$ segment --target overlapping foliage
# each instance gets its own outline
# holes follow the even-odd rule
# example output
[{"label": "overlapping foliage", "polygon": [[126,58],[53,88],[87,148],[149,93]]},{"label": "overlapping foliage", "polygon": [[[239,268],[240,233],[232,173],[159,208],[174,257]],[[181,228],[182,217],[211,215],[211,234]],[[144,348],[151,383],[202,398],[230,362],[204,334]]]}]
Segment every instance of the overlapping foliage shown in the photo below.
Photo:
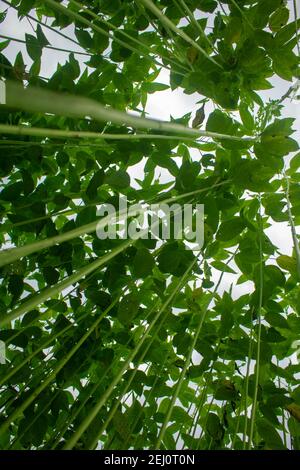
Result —
[{"label": "overlapping foliage", "polygon": [[[299,149],[293,137],[293,120],[280,116],[286,100],[294,91],[291,84],[299,76],[298,39],[299,23],[282,0],[101,0],[92,1],[14,0],[2,3],[17,10],[19,18],[30,18],[36,33],[26,34],[26,49],[33,63],[26,64],[17,47],[14,62],[7,59],[4,51],[14,38],[1,38],[0,75],[6,80],[7,102],[0,107],[2,189],[0,194],[1,230],[0,340],[6,343],[6,363],[0,365],[0,448],[5,449],[146,449],[150,448],[181,449],[300,449],[300,388],[297,382],[300,366],[295,358],[300,329],[300,254],[296,228],[300,223],[300,153],[287,164],[289,154]],[[118,207],[120,193],[132,203],[168,200],[205,203],[205,243],[200,253],[185,249],[185,241],[145,239],[124,241],[98,239],[95,232],[96,206],[108,202]],[[171,90],[182,88],[187,94],[198,93],[201,109],[190,129],[191,113],[158,126],[144,119],[148,95],[169,88],[158,81],[161,69],[169,70]],[[39,76],[45,49],[52,47],[47,35],[50,31],[59,35],[68,60],[50,77]],[[264,232],[274,222],[289,222],[295,247],[290,256],[282,255]],[[225,273],[235,274],[237,287],[250,280],[254,288],[246,294],[233,297],[231,287],[221,295],[219,288]],[[276,76],[286,81],[287,94],[267,103],[261,98]],[[144,178],[134,185],[128,170],[145,158]],[[164,184],[155,177],[157,168],[167,169],[172,179]],[[82,47],[78,53],[67,51],[65,37]],[[213,102],[215,107],[203,125],[204,111]],[[71,94],[73,98],[53,97],[52,92]],[[63,31],[68,26],[74,27],[74,39]],[[126,115],[134,110],[143,120]],[[215,283],[212,278],[213,271],[221,274]],[[1,21],[5,23],[6,10],[1,11]]]}]

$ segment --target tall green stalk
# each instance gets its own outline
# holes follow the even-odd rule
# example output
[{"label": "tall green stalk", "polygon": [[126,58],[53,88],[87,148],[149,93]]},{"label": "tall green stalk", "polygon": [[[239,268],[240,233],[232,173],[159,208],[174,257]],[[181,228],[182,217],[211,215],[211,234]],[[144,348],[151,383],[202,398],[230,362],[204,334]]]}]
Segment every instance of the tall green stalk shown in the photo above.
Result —
[{"label": "tall green stalk", "polygon": [[290,187],[289,186],[289,180],[287,176],[285,176],[286,186],[286,197],[288,213],[289,223],[291,228],[291,232],[292,236],[296,259],[297,269],[299,279],[300,281],[300,251],[299,242],[293,218],[290,201],[289,194]]},{"label": "tall green stalk", "polygon": [[[97,228],[100,229],[106,227],[114,220],[116,216],[120,218],[127,217],[128,215],[127,210],[122,210],[113,215],[109,215],[93,222],[81,226],[61,234],[31,243],[25,245],[21,247],[17,247],[4,250],[0,253],[0,267],[13,262],[21,258],[62,243],[69,240],[95,232]],[[219,187],[230,183],[230,181],[224,181],[208,187],[171,197],[171,198],[151,200],[145,203],[158,204],[168,204],[182,199],[186,197],[207,192],[213,188]]]},{"label": "tall green stalk", "polygon": [[120,381],[124,373],[127,369],[144,344],[160,318],[181,288],[185,283],[188,276],[197,260],[196,257],[190,264],[181,279],[171,293],[149,325],[146,331],[129,356],[116,376],[113,380],[110,385],[86,417],[79,426],[73,435],[64,446],[64,450],[71,450],[92,422],[111,395],[115,387]]},{"label": "tall green stalk", "polygon": [[129,239],[114,249],[109,253],[81,268],[76,272],[62,281],[48,288],[43,289],[40,293],[34,295],[24,302],[18,307],[7,314],[0,319],[0,328],[8,324],[12,321],[35,308],[46,300],[61,293],[65,289],[83,278],[105,264],[136,241],[132,239]]},{"label": "tall green stalk", "polygon": [[151,0],[134,0],[138,4],[143,4],[147,8],[160,20],[163,25],[171,30],[196,49],[216,66],[222,69],[222,66],[206,53],[206,51],[197,43],[186,34],[183,30],[178,28]]},{"label": "tall green stalk", "polygon": [[[173,409],[177,400],[184,380],[186,376],[187,370],[190,364],[193,352],[198,339],[201,332],[204,321],[206,316],[208,305],[207,306],[203,311],[197,328],[192,342],[185,360],[184,366],[182,370],[173,395],[171,400],[167,411],[165,417],[163,424],[161,428],[156,442],[155,449],[160,449],[161,444],[164,438],[165,433],[171,417]],[[210,296],[208,304],[212,298]]]},{"label": "tall green stalk", "polygon": [[250,422],[250,430],[248,446],[248,450],[251,450],[253,438],[254,428],[256,416],[257,401],[259,381],[260,360],[261,348],[261,316],[263,296],[263,251],[262,242],[263,230],[261,208],[261,201],[259,198],[260,202],[260,212],[258,216],[259,222],[259,250],[260,254],[259,279],[259,300],[257,312],[258,327],[257,336],[256,366],[255,372],[254,393]]},{"label": "tall green stalk", "polygon": [[54,380],[57,375],[83,344],[86,340],[97,327],[101,321],[107,314],[115,305],[119,300],[117,297],[108,308],[101,313],[89,329],[73,347],[58,363],[54,369],[37,388],[34,392],[29,395],[22,403],[22,404],[13,411],[11,415],[7,417],[7,418],[0,427],[0,436],[2,436],[8,429],[11,423],[21,415],[35,400],[46,387]]},{"label": "tall green stalk", "polygon": [[172,132],[182,137],[187,136],[196,138],[201,136],[210,137],[214,139],[221,139],[244,142],[254,143],[258,139],[251,137],[242,137],[200,130],[187,127],[179,124],[151,119],[137,116],[105,106],[89,98],[55,92],[48,90],[31,86],[25,88],[17,82],[8,80],[5,82],[6,88],[6,105],[10,107],[30,112],[48,113],[77,118],[83,118],[90,117],[98,121],[109,122],[119,125],[124,125],[139,129],[155,130],[162,132]]}]

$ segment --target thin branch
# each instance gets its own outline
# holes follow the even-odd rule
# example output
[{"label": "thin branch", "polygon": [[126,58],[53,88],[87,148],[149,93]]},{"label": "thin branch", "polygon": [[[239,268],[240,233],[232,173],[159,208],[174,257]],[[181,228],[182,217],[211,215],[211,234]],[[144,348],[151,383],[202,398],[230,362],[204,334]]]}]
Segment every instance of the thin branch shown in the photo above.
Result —
[{"label": "thin branch", "polygon": [[[44,0],[50,7],[68,16],[76,21],[76,20],[89,27],[93,30],[111,39],[122,46],[141,56],[147,57],[148,59],[149,55],[141,51],[132,46],[120,39],[114,36],[114,34],[96,25],[78,13],[53,0]],[[152,58],[152,62],[159,66],[170,70],[170,67],[164,65],[156,60],[157,59]]]},{"label": "thin branch", "polygon": [[[78,8],[81,9],[86,12],[96,20],[105,24],[115,31],[119,32],[117,33],[121,35],[122,35],[131,41],[134,42],[140,46],[144,47],[149,53],[153,54],[153,50],[146,44],[136,38],[131,36],[123,30],[118,28],[112,23],[102,18],[84,5],[75,0],[68,0],[70,4],[72,4]],[[165,55],[160,53],[159,56],[166,59],[171,62],[172,62],[177,66],[182,68],[187,71],[189,70],[181,64],[177,62]]]},{"label": "thin branch", "polygon": [[162,132],[172,132],[186,136],[191,136],[198,137],[202,136],[230,140],[246,142],[255,142],[260,138],[256,137],[242,137],[190,128],[179,124],[137,116],[105,106],[89,98],[70,95],[51,91],[31,86],[25,88],[21,85],[15,82],[6,80],[6,105],[18,109],[30,112],[48,113],[55,114],[77,118],[83,118],[90,117],[98,121],[130,126],[134,128],[154,130]]},{"label": "thin branch", "polygon": [[194,259],[188,267],[186,271],[161,308],[157,313],[148,327],[146,331],[129,356],[116,376],[112,381],[110,385],[87,415],[76,431],[64,446],[63,450],[71,450],[78,441],[87,428],[88,428],[103,406],[107,401],[111,395],[115,387],[120,381],[124,373],[128,368],[130,364],[141,349],[149,335],[150,334],[165,311],[185,283],[187,278],[195,263]]},{"label": "thin branch", "polygon": [[191,22],[196,28],[199,32],[203,39],[205,39],[213,51],[214,50],[215,50],[214,46],[208,37],[203,30],[200,24],[196,19],[193,14],[193,13],[188,6],[184,0],[178,0],[186,11]]},{"label": "thin branch", "polygon": [[[76,40],[71,37],[70,37],[58,30],[52,27],[41,21],[29,14],[27,14],[26,17],[27,17],[36,22],[36,23],[41,25],[60,36],[69,41],[77,45],[82,48],[82,47]],[[10,3],[6,0],[0,0],[4,3],[10,7],[14,9],[18,12],[18,7]]]},{"label": "thin branch", "polygon": [[252,30],[253,31],[255,31],[255,29],[251,23],[248,19],[247,16],[240,6],[239,6],[235,0],[231,0],[232,4],[238,9],[245,21]]},{"label": "thin branch", "polygon": [[257,312],[257,321],[258,325],[257,338],[256,366],[255,372],[254,395],[251,413],[250,426],[250,430],[248,446],[248,450],[251,450],[253,438],[255,420],[256,418],[256,413],[258,392],[259,380],[260,363],[261,345],[261,314],[263,298],[263,291],[264,287],[263,280],[263,251],[262,242],[263,230],[261,208],[261,201],[259,198],[260,202],[260,213],[258,214],[259,226],[259,244],[260,258],[259,281],[259,300]]},{"label": "thin branch", "polygon": [[155,449],[160,449],[161,444],[164,438],[165,433],[171,417],[174,406],[178,397],[189,367],[194,349],[202,329],[203,324],[208,310],[208,305],[203,309],[202,314],[200,319],[192,342],[185,360],[184,366],[182,370],[174,392],[167,411],[165,417],[163,424],[161,428],[156,442]]},{"label": "thin branch", "polygon": [[54,379],[60,371],[68,362],[78,350],[99,324],[106,315],[112,309],[119,299],[117,297],[108,308],[99,315],[96,320],[85,334],[81,338],[71,349],[57,364],[52,373],[47,376],[44,382],[41,383],[34,392],[31,393],[22,403],[19,407],[15,409],[12,413],[4,422],[0,427],[0,436],[2,436],[7,430],[12,422],[20,416],[34,401],[40,394]]},{"label": "thin branch", "polygon": [[[71,53],[74,54],[86,56],[90,56],[93,54],[89,53],[83,52],[66,49],[53,46],[49,45],[44,45],[43,48],[44,48],[61,52]],[[3,38],[12,41],[24,44],[26,45],[26,40],[24,40],[0,34],[0,38]],[[31,42],[30,47],[40,48],[41,46],[38,44],[32,43]]]},{"label": "thin branch", "polygon": [[147,8],[152,11],[153,15],[154,13],[164,26],[169,28],[191,45],[201,52],[204,56],[218,67],[222,69],[222,66],[206,53],[206,51],[201,47],[182,30],[177,27],[167,16],[163,14],[161,10],[150,0],[135,0],[136,3],[141,3]]}]

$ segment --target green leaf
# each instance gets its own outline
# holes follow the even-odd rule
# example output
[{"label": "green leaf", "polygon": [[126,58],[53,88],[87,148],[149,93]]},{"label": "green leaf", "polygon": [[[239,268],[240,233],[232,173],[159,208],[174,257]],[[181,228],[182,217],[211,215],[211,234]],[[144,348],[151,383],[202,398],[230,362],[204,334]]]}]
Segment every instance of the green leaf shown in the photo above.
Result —
[{"label": "green leaf", "polygon": [[269,448],[273,450],[281,450],[286,449],[282,442],[281,438],[277,431],[266,419],[262,418],[258,418],[256,422],[257,429],[259,434]]},{"label": "green leaf", "polygon": [[47,39],[43,32],[42,28],[41,28],[40,24],[37,24],[37,28],[36,32],[37,36],[37,39],[39,43],[42,47],[46,46],[50,44]]},{"label": "green leaf", "polygon": [[103,184],[105,176],[104,172],[101,168],[93,175],[86,190],[86,193],[88,197],[91,201],[95,200],[97,196],[97,191],[99,187]]},{"label": "green leaf", "polygon": [[236,274],[236,273],[231,267],[224,263],[220,261],[213,261],[211,264],[214,268],[222,272],[228,272],[226,273]]},{"label": "green leaf", "polygon": [[238,395],[234,385],[232,382],[225,380],[223,381],[218,382],[216,390],[214,397],[217,400],[226,400],[231,401],[236,399]]},{"label": "green leaf", "polygon": [[284,6],[279,8],[271,15],[269,22],[269,26],[271,30],[271,31],[276,32],[280,30],[281,28],[285,26],[288,21],[289,17],[289,9]]},{"label": "green leaf", "polygon": [[290,272],[289,273],[292,275],[295,276],[297,275],[297,263],[295,258],[290,257],[286,255],[280,255],[276,260],[277,264],[283,269]]},{"label": "green leaf", "polygon": [[27,15],[34,6],[35,2],[35,0],[22,0],[19,6],[18,11],[19,16],[23,16]]},{"label": "green leaf", "polygon": [[83,29],[75,29],[75,35],[77,39],[81,46],[85,49],[89,49],[93,47],[93,40],[89,32]]},{"label": "green leaf", "polygon": [[264,154],[266,159],[269,155],[273,155],[277,157],[282,157],[289,154],[291,152],[296,152],[299,148],[298,142],[291,138],[286,136],[276,135],[272,136],[268,136],[263,138],[261,142],[261,146],[256,145],[256,153]]},{"label": "green leaf", "polygon": [[[289,21],[286,0],[228,0],[142,1],[103,0],[76,6],[76,2],[24,0],[12,0],[16,32],[28,14],[40,20],[25,37],[26,60],[10,40],[0,40],[0,75],[6,83],[6,103],[0,106],[1,147],[0,230],[0,355],[5,345],[5,364],[0,356],[0,449],[84,449],[101,447],[120,450],[153,448],[174,450],[182,445],[193,450],[243,450],[243,434],[250,438],[250,420],[244,430],[245,404],[252,406],[258,379],[256,413],[251,444],[254,449],[283,449],[281,412],[286,413],[286,442],[299,450],[299,364],[289,359],[299,355],[300,297],[295,250],[288,239],[283,256],[269,238],[270,232],[281,238],[281,227],[288,221],[284,176],[285,167],[290,184],[289,191],[293,220],[298,234],[300,222],[300,161],[297,138],[293,138],[297,125],[288,108],[290,98],[297,99],[299,21]],[[169,239],[154,238],[125,241],[98,238],[95,232],[85,233],[84,224],[97,225],[97,205],[112,204],[117,210],[121,194],[126,193],[128,206],[172,200],[177,204],[204,204],[204,245],[200,253],[171,233]],[[186,108],[169,118],[173,111],[159,98],[180,87],[178,100],[184,99]],[[259,306],[261,303],[260,368],[254,367],[247,381],[245,364],[256,360]],[[11,30],[11,15],[1,12],[0,20],[3,32]],[[153,104],[163,111],[167,121],[147,121],[154,112]],[[66,53],[42,52],[52,43]],[[291,82],[281,92],[278,77]],[[171,27],[163,26],[157,16],[169,18]],[[229,138],[206,137],[206,130]],[[199,410],[194,438],[192,423]],[[253,343],[249,350],[249,333],[252,328]],[[73,33],[78,46],[66,38]],[[273,100],[263,90],[273,89]],[[173,399],[170,421],[165,421]],[[55,32],[63,33],[57,43]],[[258,214],[264,215],[260,227]]]},{"label": "green leaf", "polygon": [[234,122],[228,115],[217,109],[210,114],[208,120],[207,119],[206,130],[208,131],[220,133],[224,134],[233,135],[235,134],[236,126]]},{"label": "green leaf", "polygon": [[11,42],[8,40],[6,40],[0,43],[0,51],[4,50],[9,44]]},{"label": "green leaf", "polygon": [[144,83],[142,87],[145,92],[150,94],[153,93],[167,90],[169,87],[169,85],[155,82],[151,82],[147,83],[148,82]]},{"label": "green leaf", "polygon": [[241,234],[243,230],[245,227],[245,222],[239,217],[234,217],[233,219],[223,222],[220,227],[217,233],[217,237],[219,241],[227,242],[235,238],[240,234]]},{"label": "green leaf", "polygon": [[212,13],[217,7],[217,2],[214,0],[199,0],[198,5],[197,5],[200,10],[205,12]]},{"label": "green leaf", "polygon": [[190,343],[191,345],[191,336],[187,333],[180,333],[176,335],[175,335],[173,340],[173,344],[176,348],[177,350],[177,354],[186,354],[184,353],[188,350]]},{"label": "green leaf", "polygon": [[105,182],[114,188],[119,190],[126,189],[130,184],[130,177],[128,173],[127,172],[123,170],[118,170],[120,171],[115,171],[111,173],[105,177]]},{"label": "green leaf", "polygon": [[45,280],[48,285],[53,285],[57,283],[59,279],[60,276],[58,271],[54,268],[50,266],[46,266],[48,267],[43,268],[43,275]]},{"label": "green leaf", "polygon": [[180,168],[176,179],[176,185],[180,187],[181,188],[191,188],[191,185],[193,185],[200,170],[200,166],[199,162],[193,162],[185,161]]},{"label": "green leaf", "polygon": [[121,323],[126,326],[130,324],[136,315],[138,311],[139,305],[139,299],[134,293],[124,296],[119,305],[118,310],[118,318]]},{"label": "green leaf", "polygon": [[16,274],[14,274],[10,276],[8,286],[8,291],[13,295],[14,299],[18,299],[21,295],[24,289],[24,281],[23,276]]},{"label": "green leaf", "polygon": [[229,22],[226,28],[226,30],[224,36],[225,41],[230,44],[237,43],[238,43],[239,40],[241,36],[243,27],[242,23],[239,18],[234,16],[234,17],[230,18]]},{"label": "green leaf", "polygon": [[290,135],[294,132],[292,128],[292,126],[295,120],[294,118],[285,118],[283,119],[275,119],[274,122],[265,128],[262,134],[262,140],[263,142],[265,138],[268,142],[268,137],[282,136],[285,137]]},{"label": "green leaf", "polygon": [[283,316],[278,313],[272,312],[267,312],[265,316],[265,318],[271,326],[279,328],[288,329],[290,329],[289,325],[287,321]]},{"label": "green leaf", "polygon": [[26,43],[26,47],[28,54],[33,61],[34,62],[38,61],[40,59],[42,52],[42,45],[40,44],[38,39],[30,34],[26,33],[25,36]]},{"label": "green leaf", "polygon": [[163,168],[164,168],[168,169],[171,174],[172,175],[176,177],[178,174],[179,170],[174,160],[168,156],[165,156],[160,153],[162,152],[154,152],[151,156],[151,161]]},{"label": "green leaf", "polygon": [[289,163],[290,165],[290,167],[289,174],[293,175],[296,169],[300,168],[300,152],[292,158]]},{"label": "green leaf", "polygon": [[210,436],[212,438],[216,441],[220,441],[223,437],[224,433],[224,430],[221,424],[219,417],[214,413],[209,413],[207,419],[206,426],[206,430],[207,432]]},{"label": "green leaf", "polygon": [[84,208],[78,213],[78,214],[76,218],[76,224],[78,227],[84,225],[88,224],[96,220],[96,210],[94,206],[88,206]]},{"label": "green leaf", "polygon": [[16,200],[20,198],[21,194],[21,191],[23,191],[23,183],[19,182],[9,185],[5,186],[3,190],[1,191],[0,195],[0,199],[5,201],[9,201],[11,202]]},{"label": "green leaf", "polygon": [[241,103],[239,107],[239,113],[244,126],[245,126],[245,128],[253,132],[255,125],[254,119],[252,115],[249,111],[247,106],[245,104]]},{"label": "green leaf", "polygon": [[23,169],[21,172],[22,174],[23,183],[23,187],[24,195],[27,196],[34,191],[34,181],[32,177],[32,176],[28,170]]},{"label": "green leaf", "polygon": [[6,10],[2,12],[0,12],[0,23],[2,23],[5,19],[6,18],[7,10]]}]

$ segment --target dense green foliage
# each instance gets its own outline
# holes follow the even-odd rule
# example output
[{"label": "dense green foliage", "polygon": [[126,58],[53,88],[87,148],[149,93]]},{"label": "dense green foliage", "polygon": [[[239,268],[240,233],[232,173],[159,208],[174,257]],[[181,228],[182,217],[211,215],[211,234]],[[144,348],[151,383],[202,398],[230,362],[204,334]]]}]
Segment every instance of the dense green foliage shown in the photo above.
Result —
[{"label": "dense green foliage", "polygon": [[[0,449],[147,449],[151,448],[174,449],[300,449],[300,388],[296,382],[300,369],[296,356],[300,327],[300,255],[296,227],[300,225],[300,153],[291,156],[299,147],[293,136],[293,120],[280,115],[299,75],[297,3],[278,0],[99,0],[87,1],[11,0],[6,7],[17,9],[20,18],[29,17],[36,33],[26,34],[26,49],[32,61],[28,65],[16,45],[15,61],[7,60],[5,49],[14,39],[1,37],[0,74],[6,81],[6,104],[0,107],[1,240],[0,265],[0,340],[6,344],[6,364],[0,364]],[[156,202],[170,198],[179,201],[205,204],[205,244],[200,252],[185,249],[185,240],[99,240],[95,234],[96,205],[109,202],[117,207],[120,193],[131,202]],[[196,118],[189,113],[167,124],[145,120],[148,95],[168,89],[183,89],[186,94],[198,93],[199,109]],[[81,47],[79,54],[66,51],[66,62],[50,77],[40,76],[44,50],[51,47],[49,35],[61,34],[61,49],[67,49],[64,34]],[[295,247],[289,256],[281,254],[264,232],[274,221],[289,223]],[[219,288],[225,273],[235,274],[235,286],[251,281],[247,295],[233,296],[231,286],[221,295]],[[274,76],[286,80],[286,95],[265,103],[262,92],[272,87]],[[129,168],[145,159],[144,177],[134,185]],[[170,182],[161,182],[156,176],[158,167],[169,170]],[[158,82],[162,68],[170,72],[170,86]],[[74,40],[64,28],[74,26]],[[214,103],[214,110],[205,117],[209,104]],[[216,270],[221,275],[216,282],[211,277]],[[6,10],[1,11],[0,20],[5,24]],[[135,120],[126,112],[135,110]],[[72,95],[55,96],[53,92]]]}]

